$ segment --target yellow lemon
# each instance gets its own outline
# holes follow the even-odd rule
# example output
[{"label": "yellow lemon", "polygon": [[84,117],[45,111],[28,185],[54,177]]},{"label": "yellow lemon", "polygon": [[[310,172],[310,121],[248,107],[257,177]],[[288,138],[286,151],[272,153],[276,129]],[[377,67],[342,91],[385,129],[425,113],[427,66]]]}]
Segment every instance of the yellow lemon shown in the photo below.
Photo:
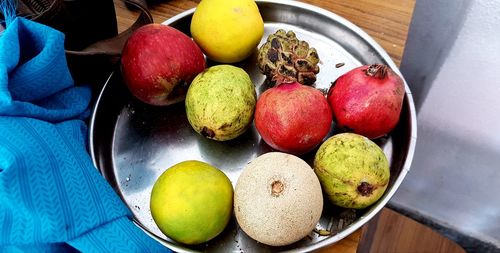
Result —
[{"label": "yellow lemon", "polygon": [[191,33],[195,41],[209,58],[215,61],[223,63],[232,63],[240,61],[248,57],[255,49],[263,36],[264,28],[264,24],[258,8],[254,0],[202,0],[195,10],[191,23]]},{"label": "yellow lemon", "polygon": [[155,222],[163,233],[170,238],[176,241],[186,244],[197,244],[205,242],[215,237],[224,230],[228,223],[232,214],[233,196],[233,190],[231,182],[223,172],[216,168],[206,163],[198,161],[186,161],[177,164],[171,167],[160,176],[155,183],[152,190],[150,206],[152,215]]}]

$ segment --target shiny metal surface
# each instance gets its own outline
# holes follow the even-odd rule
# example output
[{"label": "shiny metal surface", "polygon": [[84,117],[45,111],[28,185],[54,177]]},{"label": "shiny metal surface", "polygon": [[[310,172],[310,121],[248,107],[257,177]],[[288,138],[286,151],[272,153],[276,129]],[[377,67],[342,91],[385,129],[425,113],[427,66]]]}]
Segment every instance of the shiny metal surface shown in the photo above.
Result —
[{"label": "shiny metal surface", "polygon": [[[143,104],[131,96],[121,79],[121,72],[117,71],[112,74],[103,88],[95,107],[90,126],[90,151],[95,164],[133,213],[135,222],[147,233],[172,249],[182,252],[207,251],[216,252],[233,252],[310,251],[333,243],[349,235],[371,219],[388,201],[398,188],[410,168],[416,141],[416,124],[415,111],[411,94],[407,86],[401,120],[395,130],[386,138],[376,141],[383,149],[391,164],[391,179],[388,189],[384,195],[376,204],[365,210],[357,211],[357,220],[333,236],[319,236],[312,232],[310,236],[294,244],[283,247],[272,247],[260,244],[250,238],[238,228],[234,218],[222,234],[207,244],[190,247],[179,245],[162,234],[153,221],[149,210],[150,191],[157,177],[167,168],[181,161],[192,159],[208,162],[224,171],[234,185],[243,167],[254,158],[272,149],[262,141],[253,126],[246,133],[234,140],[226,142],[211,141],[195,133],[190,126],[186,118],[183,103],[167,107],[154,107]],[[307,40],[309,44],[317,49],[321,62],[316,88],[326,91],[336,78],[347,71],[362,64],[385,63],[399,73],[396,66],[384,50],[371,38],[359,28],[346,20],[330,12],[307,4],[291,1],[257,1],[260,10],[265,22],[265,32],[263,39],[280,28],[295,31],[298,38]],[[259,94],[266,88],[264,76],[260,74],[255,64],[256,58],[254,54],[248,60],[237,65],[245,69],[251,77]],[[164,22],[188,34],[191,16],[194,10],[188,10]],[[326,229],[332,221],[336,221],[342,209],[326,203],[322,217],[317,226],[318,229]],[[314,155],[313,151],[301,157],[310,163]],[[336,63],[345,63],[344,67],[336,68]]]}]

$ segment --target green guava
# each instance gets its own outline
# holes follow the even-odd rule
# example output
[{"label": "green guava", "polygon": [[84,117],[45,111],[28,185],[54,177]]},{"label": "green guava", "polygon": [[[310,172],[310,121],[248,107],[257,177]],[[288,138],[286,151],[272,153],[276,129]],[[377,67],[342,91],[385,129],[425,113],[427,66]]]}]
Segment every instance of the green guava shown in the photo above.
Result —
[{"label": "green guava", "polygon": [[187,117],[194,130],[204,136],[211,139],[222,141],[233,139],[245,132],[252,122],[256,103],[256,94],[255,87],[249,76],[243,69],[229,65],[217,65],[207,69],[195,77],[188,90],[185,103]]},{"label": "green guava", "polygon": [[332,136],[320,146],[315,156],[314,165],[314,171],[318,177],[322,186],[323,190],[330,201],[334,204],[342,207],[360,209],[368,207],[377,201],[383,194],[388,186],[390,175],[388,160],[380,147],[372,141],[365,137],[357,134],[349,133],[344,133]]}]

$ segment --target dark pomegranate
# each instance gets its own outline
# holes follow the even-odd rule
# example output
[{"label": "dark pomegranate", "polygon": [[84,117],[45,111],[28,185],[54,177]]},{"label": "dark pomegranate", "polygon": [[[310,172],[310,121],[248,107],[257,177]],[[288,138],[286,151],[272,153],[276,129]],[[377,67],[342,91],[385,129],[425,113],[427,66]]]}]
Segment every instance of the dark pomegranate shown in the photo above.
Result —
[{"label": "dark pomegranate", "polygon": [[393,71],[388,66],[380,64],[367,65],[356,68],[339,77],[331,86],[327,98],[333,112],[334,119],[340,128],[344,128],[352,132],[363,135],[371,139],[380,137],[388,133],[395,127],[398,122],[400,117],[405,90],[403,79]]},{"label": "dark pomegranate", "polygon": [[255,125],[259,133],[265,142],[276,150],[298,155],[303,154],[315,148],[329,132],[332,122],[332,114],[325,96],[318,90],[312,87],[293,82],[294,83],[283,83],[275,87],[266,90],[259,98],[256,105],[255,118]]}]

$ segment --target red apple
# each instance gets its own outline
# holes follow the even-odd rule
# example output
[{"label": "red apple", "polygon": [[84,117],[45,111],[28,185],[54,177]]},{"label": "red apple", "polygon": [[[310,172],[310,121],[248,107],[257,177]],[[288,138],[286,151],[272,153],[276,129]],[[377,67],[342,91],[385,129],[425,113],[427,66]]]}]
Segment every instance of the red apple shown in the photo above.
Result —
[{"label": "red apple", "polygon": [[122,52],[121,65],[123,78],[131,93],[140,100],[148,104],[155,105],[167,105],[182,101],[185,97],[189,85],[196,75],[203,71],[206,66],[205,58],[202,52],[195,42],[188,36],[176,29],[166,25],[156,24],[150,24],[137,29],[129,38],[126,43]]}]

